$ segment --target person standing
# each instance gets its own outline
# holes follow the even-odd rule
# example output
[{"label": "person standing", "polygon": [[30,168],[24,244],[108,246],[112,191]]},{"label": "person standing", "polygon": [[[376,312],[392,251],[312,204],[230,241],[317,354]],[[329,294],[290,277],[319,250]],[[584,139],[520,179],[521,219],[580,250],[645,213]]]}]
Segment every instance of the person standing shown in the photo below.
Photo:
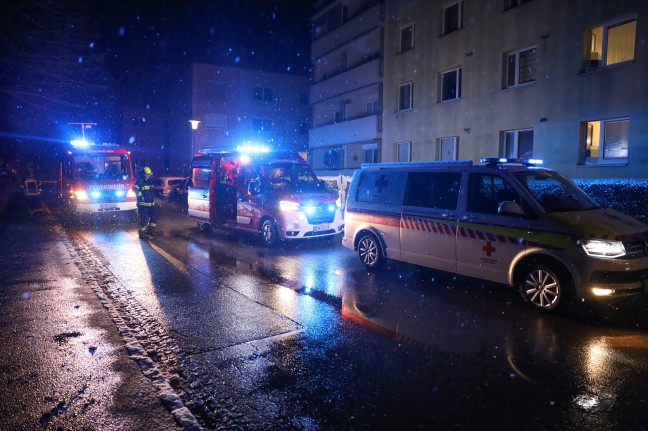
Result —
[{"label": "person standing", "polygon": [[155,235],[155,231],[157,224],[157,216],[155,208],[155,194],[154,183],[152,179],[152,172],[149,166],[145,166],[142,170],[140,176],[133,186],[133,189],[137,197],[137,203],[139,226],[139,238],[147,238]]},{"label": "person standing", "polygon": [[348,179],[344,176],[342,171],[340,171],[340,175],[336,178],[336,182],[338,190],[339,201],[342,212],[344,213],[344,208],[346,204],[346,194],[348,186]]}]

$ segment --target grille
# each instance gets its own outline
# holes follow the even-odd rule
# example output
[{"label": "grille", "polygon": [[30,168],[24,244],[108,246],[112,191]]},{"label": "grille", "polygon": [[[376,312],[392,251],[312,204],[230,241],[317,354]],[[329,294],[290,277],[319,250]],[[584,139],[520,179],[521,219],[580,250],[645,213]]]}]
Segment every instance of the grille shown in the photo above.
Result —
[{"label": "grille", "polygon": [[626,251],[626,255],[622,259],[634,259],[644,257],[648,255],[648,241],[636,241],[632,242],[624,242],[623,244]]},{"label": "grille", "polygon": [[305,215],[309,223],[309,224],[313,225],[325,223],[333,223],[335,215],[335,211],[329,211],[329,205],[319,203],[315,206],[315,210],[310,214],[305,211]]}]

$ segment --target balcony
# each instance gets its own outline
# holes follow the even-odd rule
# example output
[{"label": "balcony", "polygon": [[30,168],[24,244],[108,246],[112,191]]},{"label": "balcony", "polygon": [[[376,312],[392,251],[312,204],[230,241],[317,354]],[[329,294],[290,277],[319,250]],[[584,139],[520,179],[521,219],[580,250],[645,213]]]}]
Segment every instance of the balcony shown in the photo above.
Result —
[{"label": "balcony", "polygon": [[326,99],[338,96],[356,89],[365,87],[380,82],[380,71],[381,59],[375,59],[356,67],[348,70],[332,78],[322,81],[311,86],[310,95],[310,101],[313,104]]},{"label": "balcony", "polygon": [[314,128],[309,130],[309,144],[310,148],[324,147],[344,143],[370,141],[379,138],[378,125],[378,115],[372,115],[355,119]]}]

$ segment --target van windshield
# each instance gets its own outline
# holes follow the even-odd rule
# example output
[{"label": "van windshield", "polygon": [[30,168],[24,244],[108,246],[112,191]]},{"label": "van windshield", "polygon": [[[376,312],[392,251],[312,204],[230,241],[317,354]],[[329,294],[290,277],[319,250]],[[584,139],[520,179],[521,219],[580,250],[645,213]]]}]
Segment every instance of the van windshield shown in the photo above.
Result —
[{"label": "van windshield", "polygon": [[86,154],[75,155],[72,164],[72,173],[75,179],[84,181],[107,180],[127,180],[131,178],[130,164],[126,155]]},{"label": "van windshield", "polygon": [[516,172],[514,176],[534,197],[546,212],[562,212],[587,210],[600,208],[600,206],[589,196],[564,176],[555,172],[540,170]]},{"label": "van windshield", "polygon": [[319,188],[319,182],[317,178],[310,168],[306,165],[293,164],[287,163],[277,163],[273,164],[259,165],[259,171],[262,178],[262,184],[266,187],[276,190],[289,190],[293,191],[300,190],[314,190]]}]

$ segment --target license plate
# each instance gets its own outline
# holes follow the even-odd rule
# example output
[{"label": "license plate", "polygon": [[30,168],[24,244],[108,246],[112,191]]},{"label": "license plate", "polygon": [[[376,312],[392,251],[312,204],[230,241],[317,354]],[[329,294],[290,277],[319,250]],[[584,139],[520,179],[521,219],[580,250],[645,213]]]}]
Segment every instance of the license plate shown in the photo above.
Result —
[{"label": "license plate", "polygon": [[322,225],[317,225],[313,227],[313,231],[316,232],[324,231],[329,229],[329,225],[327,224],[320,224]]},{"label": "license plate", "polygon": [[116,211],[120,209],[116,206],[112,204],[100,204],[100,206],[99,210],[102,211]]}]

